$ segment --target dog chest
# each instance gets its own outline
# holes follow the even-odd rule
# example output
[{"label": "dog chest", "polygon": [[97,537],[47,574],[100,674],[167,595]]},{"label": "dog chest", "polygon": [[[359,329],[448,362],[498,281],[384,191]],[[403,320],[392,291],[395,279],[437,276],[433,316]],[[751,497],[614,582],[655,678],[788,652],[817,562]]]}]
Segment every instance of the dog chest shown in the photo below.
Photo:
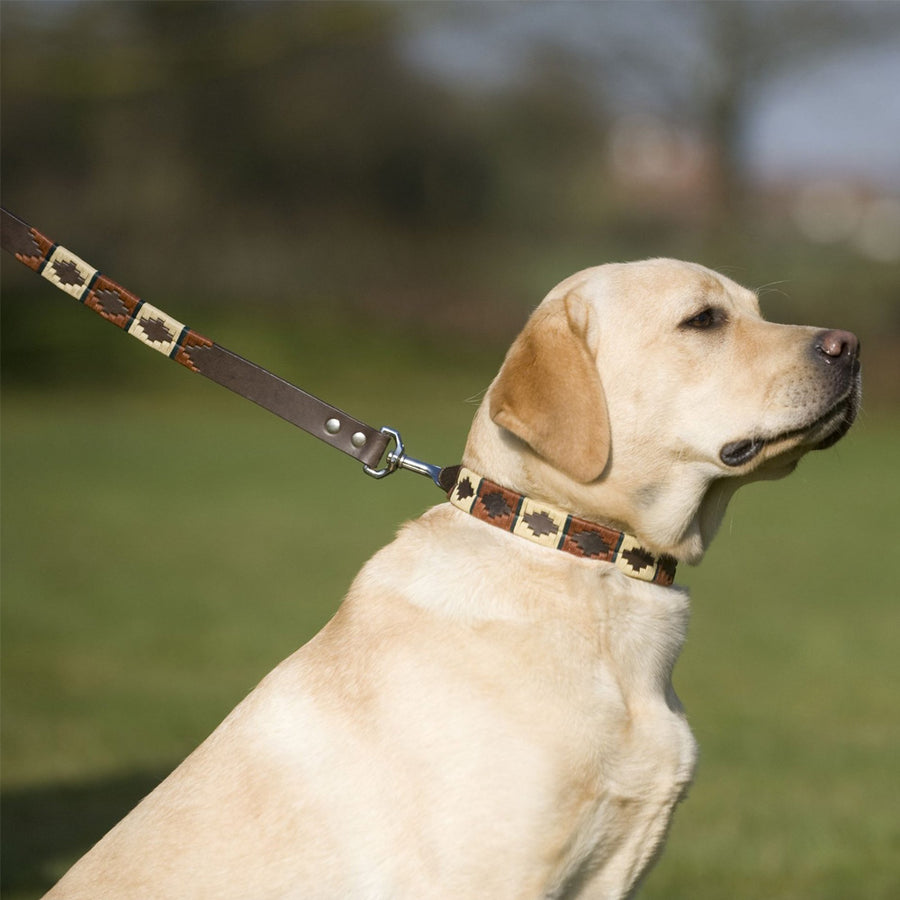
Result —
[{"label": "dog chest", "polygon": [[624,897],[653,858],[668,829],[675,806],[683,796],[691,780],[697,756],[696,744],[683,716],[660,703],[656,708],[645,708],[631,717],[627,736],[611,743],[605,734],[598,736],[595,766],[591,775],[577,787],[579,801],[569,812],[569,831],[559,845],[561,853],[558,863],[546,884],[545,897],[565,898],[585,896]]}]

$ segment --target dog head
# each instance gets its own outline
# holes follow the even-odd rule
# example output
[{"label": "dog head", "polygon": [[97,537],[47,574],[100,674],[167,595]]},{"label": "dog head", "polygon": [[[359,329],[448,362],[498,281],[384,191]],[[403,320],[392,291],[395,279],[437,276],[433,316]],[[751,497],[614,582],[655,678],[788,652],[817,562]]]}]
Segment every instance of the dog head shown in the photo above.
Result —
[{"label": "dog head", "polygon": [[561,283],[542,302],[512,346],[477,415],[466,450],[465,465],[525,493],[636,534],[653,549],[690,562],[699,559],[719,525],[729,498],[742,483],[789,474],[805,452],[833,445],[850,427],[858,409],[860,393],[859,344],[850,332],[768,323],[761,317],[756,296],[724,276],[696,264],[658,259],[635,263],[606,265],[580,272]]}]

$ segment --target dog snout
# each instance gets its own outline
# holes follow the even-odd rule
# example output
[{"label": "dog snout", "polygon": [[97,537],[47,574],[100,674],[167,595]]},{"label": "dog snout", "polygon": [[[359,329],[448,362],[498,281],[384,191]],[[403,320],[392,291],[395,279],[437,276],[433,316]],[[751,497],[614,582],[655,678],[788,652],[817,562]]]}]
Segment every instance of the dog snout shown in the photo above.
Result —
[{"label": "dog snout", "polygon": [[856,335],[851,332],[843,330],[826,330],[817,335],[814,342],[814,350],[818,359],[828,365],[837,365],[845,367],[853,367],[858,360],[860,348],[860,343]]}]

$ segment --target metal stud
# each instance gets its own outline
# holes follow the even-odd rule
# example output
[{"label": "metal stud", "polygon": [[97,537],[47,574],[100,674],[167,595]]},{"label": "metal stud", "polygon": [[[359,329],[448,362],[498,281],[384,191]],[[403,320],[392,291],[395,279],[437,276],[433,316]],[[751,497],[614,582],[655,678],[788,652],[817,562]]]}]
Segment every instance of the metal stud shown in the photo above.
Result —
[{"label": "metal stud", "polygon": [[365,434],[361,432],[355,432],[351,438],[351,442],[354,447],[358,449],[362,447],[366,444],[367,439]]},{"label": "metal stud", "polygon": [[325,423],[325,429],[328,433],[333,435],[338,433],[341,427],[341,423],[339,419],[335,418],[329,418]]}]

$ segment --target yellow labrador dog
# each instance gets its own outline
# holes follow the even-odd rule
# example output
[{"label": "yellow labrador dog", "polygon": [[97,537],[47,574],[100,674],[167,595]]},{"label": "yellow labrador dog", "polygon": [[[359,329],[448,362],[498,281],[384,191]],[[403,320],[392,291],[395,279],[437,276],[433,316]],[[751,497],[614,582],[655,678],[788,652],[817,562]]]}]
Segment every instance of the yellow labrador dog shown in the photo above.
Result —
[{"label": "yellow labrador dog", "polygon": [[364,566],[334,618],[314,639],[275,669],[186,761],[80,861],[47,896],[55,898],[241,898],[443,898],[620,898],[630,894],[660,848],[674,807],[691,779],[697,750],[669,678],[685,637],[689,597],[671,584],[676,561],[698,562],[716,531],[731,495],[742,483],[789,474],[805,451],[830,446],[846,432],[856,415],[860,391],[857,338],[847,332],[766,323],[752,293],[701,265],[658,259],[589,269],[564,280],[539,306],[514,344],[476,414],[451,500],[428,511]]}]

